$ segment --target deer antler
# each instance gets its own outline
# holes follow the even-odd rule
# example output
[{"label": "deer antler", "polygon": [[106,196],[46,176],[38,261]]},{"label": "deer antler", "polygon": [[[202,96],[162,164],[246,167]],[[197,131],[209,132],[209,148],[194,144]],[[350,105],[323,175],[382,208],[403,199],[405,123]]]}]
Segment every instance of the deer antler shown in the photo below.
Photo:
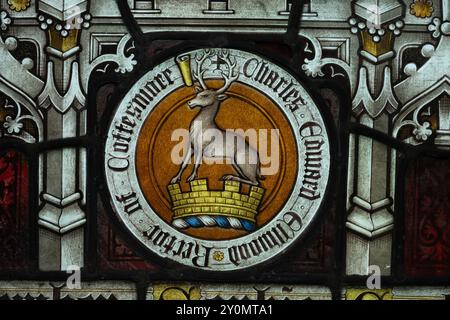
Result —
[{"label": "deer antler", "polygon": [[198,57],[196,55],[197,68],[193,72],[193,76],[199,83],[204,90],[208,90],[208,88],[205,83],[203,77],[205,73],[207,70],[206,69],[202,70],[203,69],[203,65],[207,58],[211,56],[214,53],[210,51],[212,50],[206,49],[204,54],[202,56]]},{"label": "deer antler", "polygon": [[228,68],[228,74],[227,74],[223,71],[221,72],[223,77],[225,81],[224,86],[216,91],[218,93],[216,94],[221,94],[227,91],[233,82],[237,80],[239,76],[239,71],[237,74],[233,75],[237,63],[235,59],[233,63],[230,58],[230,54],[228,50],[219,53],[219,57],[227,64]]}]

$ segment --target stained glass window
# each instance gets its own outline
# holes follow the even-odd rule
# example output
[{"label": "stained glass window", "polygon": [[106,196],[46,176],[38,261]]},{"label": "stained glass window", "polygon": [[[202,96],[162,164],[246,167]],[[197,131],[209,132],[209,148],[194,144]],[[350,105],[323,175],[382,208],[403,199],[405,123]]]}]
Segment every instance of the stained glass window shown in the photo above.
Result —
[{"label": "stained glass window", "polygon": [[0,299],[22,300],[76,299],[221,300],[361,300],[446,299],[450,294],[450,213],[448,183],[450,177],[449,0],[308,1],[296,0],[250,1],[220,0],[152,1],[136,0],[98,1],[80,0],[0,0]]}]

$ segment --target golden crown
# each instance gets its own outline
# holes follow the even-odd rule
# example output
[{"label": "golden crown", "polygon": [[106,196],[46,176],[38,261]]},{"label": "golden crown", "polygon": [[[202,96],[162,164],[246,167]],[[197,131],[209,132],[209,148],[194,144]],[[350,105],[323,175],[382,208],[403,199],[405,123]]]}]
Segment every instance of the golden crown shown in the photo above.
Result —
[{"label": "golden crown", "polygon": [[190,192],[182,192],[181,187],[178,183],[169,185],[168,189],[172,203],[172,210],[174,214],[172,224],[181,229],[191,227],[217,227],[239,229],[250,231],[254,229],[259,207],[265,191],[262,187],[251,186],[248,194],[241,192],[241,186],[240,182],[232,181],[224,181],[224,191],[216,191],[208,189],[208,184],[206,179],[190,181]]}]

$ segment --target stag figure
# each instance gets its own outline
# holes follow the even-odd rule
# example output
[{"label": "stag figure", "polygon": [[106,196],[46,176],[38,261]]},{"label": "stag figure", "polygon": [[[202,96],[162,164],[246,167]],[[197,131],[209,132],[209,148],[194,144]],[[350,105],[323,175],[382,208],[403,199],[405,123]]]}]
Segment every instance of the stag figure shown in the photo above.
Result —
[{"label": "stag figure", "polygon": [[[214,90],[207,87],[203,78],[206,71],[203,67],[206,60],[211,57],[214,53],[210,50],[201,56],[196,58],[197,67],[193,74],[194,79],[198,82],[200,86],[196,86],[196,97],[188,102],[188,106],[192,109],[197,108],[201,108],[198,114],[190,124],[189,139],[187,150],[182,164],[177,174],[171,181],[171,183],[176,183],[180,181],[184,170],[190,162],[192,157],[194,158],[194,167],[192,173],[187,180],[190,182],[196,179],[198,170],[204,158],[220,158],[231,164],[237,175],[224,175],[221,180],[231,180],[257,186],[263,178],[261,175],[259,153],[251,146],[247,142],[244,137],[232,131],[220,129],[215,120],[222,102],[228,98],[226,94],[232,83],[238,79],[239,73],[235,73],[236,61],[232,62],[228,51],[223,51],[218,53],[218,58],[225,62],[227,70],[223,71],[221,69],[221,74],[224,79],[224,84],[221,88]],[[214,131],[213,135],[209,134]]]}]

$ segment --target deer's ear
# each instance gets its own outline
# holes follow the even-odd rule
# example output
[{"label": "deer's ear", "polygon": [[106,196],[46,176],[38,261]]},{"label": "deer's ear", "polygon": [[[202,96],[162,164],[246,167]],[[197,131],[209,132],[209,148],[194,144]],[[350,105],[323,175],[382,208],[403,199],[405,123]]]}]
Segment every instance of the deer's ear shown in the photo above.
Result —
[{"label": "deer's ear", "polygon": [[217,98],[220,102],[221,101],[225,100],[229,97],[225,94],[219,94],[218,96],[217,94]]},{"label": "deer's ear", "polygon": [[199,86],[195,85],[195,92],[197,92],[198,93],[203,91],[203,89]]}]

